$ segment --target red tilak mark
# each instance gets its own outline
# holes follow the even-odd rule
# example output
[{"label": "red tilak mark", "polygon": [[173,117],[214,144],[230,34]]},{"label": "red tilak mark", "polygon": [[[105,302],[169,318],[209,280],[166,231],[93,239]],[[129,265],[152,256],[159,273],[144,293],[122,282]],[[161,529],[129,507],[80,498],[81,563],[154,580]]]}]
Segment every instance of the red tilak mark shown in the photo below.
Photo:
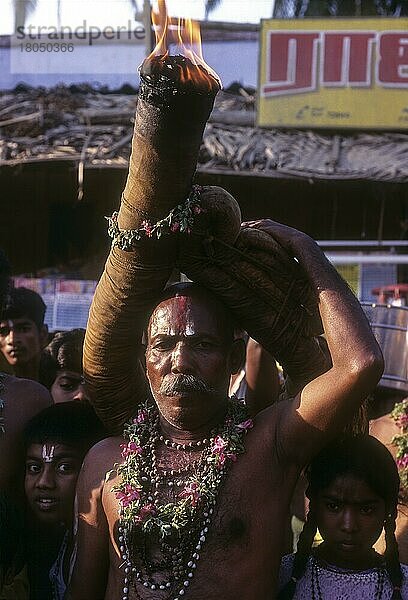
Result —
[{"label": "red tilak mark", "polygon": [[176,308],[174,316],[176,329],[179,331],[186,329],[186,316],[190,306],[190,299],[185,296],[176,297]]}]

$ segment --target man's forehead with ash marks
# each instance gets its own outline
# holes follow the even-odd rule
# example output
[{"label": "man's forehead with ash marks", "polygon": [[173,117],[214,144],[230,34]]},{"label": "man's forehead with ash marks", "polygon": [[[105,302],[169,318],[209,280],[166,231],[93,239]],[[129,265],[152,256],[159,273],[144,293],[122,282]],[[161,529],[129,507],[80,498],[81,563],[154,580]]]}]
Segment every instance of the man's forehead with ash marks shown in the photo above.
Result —
[{"label": "man's forehead with ash marks", "polygon": [[178,335],[187,336],[191,336],[195,334],[195,321],[193,311],[193,299],[188,296],[176,296],[161,303],[154,311],[151,317],[149,327],[150,337],[154,337],[158,335],[166,335],[173,336]]}]

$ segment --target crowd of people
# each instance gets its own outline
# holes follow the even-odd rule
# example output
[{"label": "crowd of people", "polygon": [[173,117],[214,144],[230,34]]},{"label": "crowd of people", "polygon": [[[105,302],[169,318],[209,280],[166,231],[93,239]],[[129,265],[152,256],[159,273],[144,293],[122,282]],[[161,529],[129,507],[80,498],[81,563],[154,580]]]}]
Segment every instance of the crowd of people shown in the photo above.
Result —
[{"label": "crowd of people", "polygon": [[298,260],[318,303],[331,368],[305,384],[294,398],[281,399],[283,375],[271,355],[241,330],[221,301],[201,285],[183,282],[164,288],[146,301],[148,312],[121,300],[123,291],[138,299],[144,275],[130,266],[129,253],[113,245],[91,309],[87,330],[50,333],[44,323],[46,306],[37,292],[12,286],[7,258],[0,255],[0,350],[5,372],[0,377],[0,600],[180,600],[185,597],[197,600],[348,599],[408,599],[408,524],[404,510],[408,460],[403,443],[408,420],[408,403],[388,403],[384,412],[370,422],[360,407],[375,390],[384,366],[381,352],[356,298],[310,237],[268,220],[248,225],[274,236]]}]

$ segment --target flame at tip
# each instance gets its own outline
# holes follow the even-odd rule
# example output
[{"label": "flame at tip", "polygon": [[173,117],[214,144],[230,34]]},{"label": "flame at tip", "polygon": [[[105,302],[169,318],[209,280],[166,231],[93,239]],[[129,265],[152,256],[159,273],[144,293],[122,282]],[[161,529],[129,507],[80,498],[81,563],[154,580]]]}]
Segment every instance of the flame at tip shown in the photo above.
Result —
[{"label": "flame at tip", "polygon": [[163,61],[170,55],[170,45],[175,47],[175,53],[183,56],[188,60],[178,72],[180,84],[184,84],[190,82],[201,87],[207,87],[209,91],[216,86],[222,87],[221,80],[217,74],[203,59],[200,28],[199,23],[190,19],[168,17],[166,0],[158,0],[152,11],[152,21],[156,38],[156,45],[154,49],[144,62],[144,66],[155,59]]}]

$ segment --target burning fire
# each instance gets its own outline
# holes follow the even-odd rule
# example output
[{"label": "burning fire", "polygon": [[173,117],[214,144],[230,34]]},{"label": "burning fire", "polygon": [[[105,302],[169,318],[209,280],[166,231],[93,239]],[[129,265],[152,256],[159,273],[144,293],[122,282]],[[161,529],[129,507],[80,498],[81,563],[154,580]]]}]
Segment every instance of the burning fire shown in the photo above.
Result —
[{"label": "burning fire", "polygon": [[199,24],[191,19],[173,18],[167,14],[166,0],[156,0],[157,8],[152,10],[152,20],[156,38],[156,47],[143,63],[143,69],[154,60],[164,62],[170,55],[170,45],[174,46],[175,52],[189,60],[182,64],[178,64],[178,78],[181,85],[191,82],[194,86],[207,87],[209,91],[214,88],[214,82],[221,88],[221,82],[219,76],[205,61],[203,57],[200,29]]}]

